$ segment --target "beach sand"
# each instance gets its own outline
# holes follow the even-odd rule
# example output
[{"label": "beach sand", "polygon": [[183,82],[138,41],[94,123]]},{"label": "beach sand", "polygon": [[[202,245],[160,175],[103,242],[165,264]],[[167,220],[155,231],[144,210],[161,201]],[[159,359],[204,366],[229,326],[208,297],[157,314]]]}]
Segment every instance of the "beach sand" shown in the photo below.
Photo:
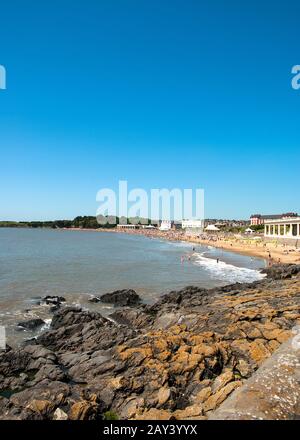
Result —
[{"label": "beach sand", "polygon": [[284,244],[274,240],[267,241],[262,238],[258,239],[251,237],[226,236],[225,234],[219,235],[214,235],[210,237],[200,238],[188,236],[183,232],[179,230],[164,231],[139,229],[135,230],[99,229],[98,231],[112,232],[146,236],[150,238],[158,238],[173,241],[182,241],[214,247],[245,255],[263,258],[269,263],[269,265],[280,263],[290,264],[288,263],[299,264],[300,262],[300,248],[296,248],[296,244],[293,246]]}]

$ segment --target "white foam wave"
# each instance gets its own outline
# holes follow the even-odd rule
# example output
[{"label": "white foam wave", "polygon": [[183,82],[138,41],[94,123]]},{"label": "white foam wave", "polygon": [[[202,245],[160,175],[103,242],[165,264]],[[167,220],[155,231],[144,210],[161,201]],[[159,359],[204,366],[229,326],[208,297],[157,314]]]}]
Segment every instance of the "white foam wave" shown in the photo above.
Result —
[{"label": "white foam wave", "polygon": [[52,318],[48,319],[46,319],[44,320],[45,324],[41,327],[39,333],[41,333],[47,330],[49,330],[52,320]]},{"label": "white foam wave", "polygon": [[256,270],[232,265],[220,260],[218,261],[214,259],[205,257],[203,254],[195,254],[194,264],[198,265],[208,272],[216,279],[224,280],[230,283],[241,282],[251,282],[262,279],[266,276],[257,270]]}]

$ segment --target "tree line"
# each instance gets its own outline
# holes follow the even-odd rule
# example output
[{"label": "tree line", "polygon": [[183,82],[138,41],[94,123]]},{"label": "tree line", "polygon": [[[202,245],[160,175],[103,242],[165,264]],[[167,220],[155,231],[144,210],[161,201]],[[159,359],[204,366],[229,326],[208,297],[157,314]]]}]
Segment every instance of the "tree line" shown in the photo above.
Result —
[{"label": "tree line", "polygon": [[0,227],[29,228],[49,228],[53,229],[70,228],[90,229],[109,228],[114,228],[117,224],[125,222],[135,224],[151,224],[150,220],[137,217],[133,218],[123,218],[107,216],[106,217],[102,216],[97,217],[93,216],[78,216],[71,220],[65,220],[43,221],[23,221],[19,222],[13,221],[0,221]]}]

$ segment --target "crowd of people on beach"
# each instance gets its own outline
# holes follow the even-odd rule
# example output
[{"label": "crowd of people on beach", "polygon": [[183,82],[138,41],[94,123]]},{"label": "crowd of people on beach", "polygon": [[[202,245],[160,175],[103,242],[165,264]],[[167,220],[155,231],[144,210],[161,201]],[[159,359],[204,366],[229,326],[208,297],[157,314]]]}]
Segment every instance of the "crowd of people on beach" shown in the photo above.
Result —
[{"label": "crowd of people on beach", "polygon": [[[240,234],[214,233],[211,234],[205,233],[197,235],[188,235],[184,230],[173,229],[166,231],[162,231],[156,228],[154,229],[131,229],[114,231],[121,233],[136,235],[142,235],[151,239],[158,238],[173,241],[186,241],[195,244],[209,245],[231,251],[236,252],[244,253],[248,255],[261,257],[265,259],[269,267],[275,264],[286,263],[291,262],[295,263],[300,262],[300,253],[296,242],[294,246],[274,240],[272,241],[265,241],[263,236],[251,237],[246,237]],[[190,259],[187,257],[183,257],[181,263]]]}]

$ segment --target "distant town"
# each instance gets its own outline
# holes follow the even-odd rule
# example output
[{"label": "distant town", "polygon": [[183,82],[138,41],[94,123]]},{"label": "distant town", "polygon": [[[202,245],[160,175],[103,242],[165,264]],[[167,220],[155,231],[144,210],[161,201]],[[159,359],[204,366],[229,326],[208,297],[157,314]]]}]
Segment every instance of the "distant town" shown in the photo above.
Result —
[{"label": "distant town", "polygon": [[254,235],[277,239],[287,240],[300,239],[300,217],[297,213],[289,212],[290,213],[264,215],[260,214],[255,214],[251,215],[249,220],[221,219],[204,219],[206,220],[185,219],[179,222],[175,222],[168,220],[164,220],[150,221],[152,220],[137,217],[133,218],[115,217],[113,223],[110,217],[102,217],[101,219],[93,216],[79,216],[71,220],[39,221],[24,222],[6,221],[0,221],[0,227],[29,228],[75,229],[115,229],[122,230],[145,229],[156,229],[162,232],[174,230],[181,230],[187,235],[199,236],[203,234],[216,235],[220,233],[227,234],[241,233],[247,235]]}]

